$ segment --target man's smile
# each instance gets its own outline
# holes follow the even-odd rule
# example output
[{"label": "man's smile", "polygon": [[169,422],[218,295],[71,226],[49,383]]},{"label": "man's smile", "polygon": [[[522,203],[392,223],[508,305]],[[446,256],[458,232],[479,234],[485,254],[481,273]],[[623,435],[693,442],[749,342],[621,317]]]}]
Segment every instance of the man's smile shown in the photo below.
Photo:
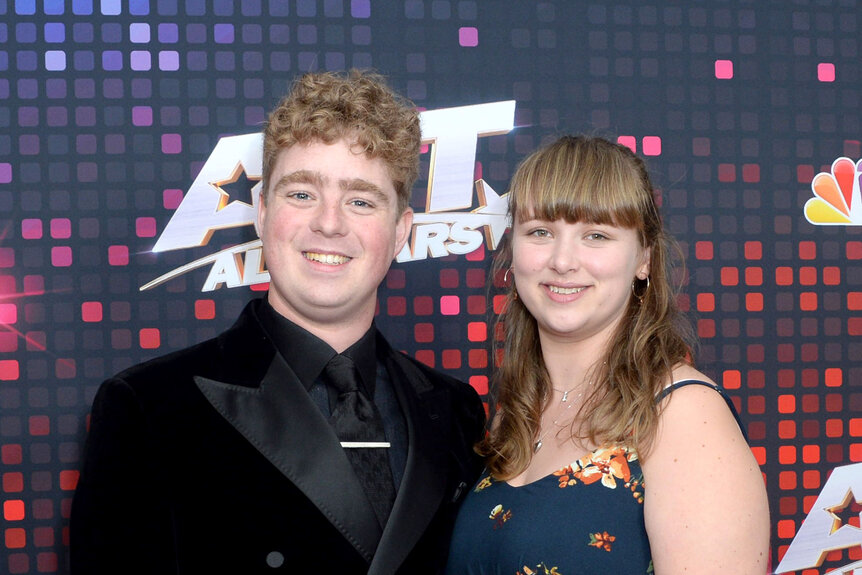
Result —
[{"label": "man's smile", "polygon": [[346,263],[352,259],[352,258],[343,255],[335,254],[330,254],[314,252],[303,252],[303,256],[308,260],[329,265],[340,265]]}]

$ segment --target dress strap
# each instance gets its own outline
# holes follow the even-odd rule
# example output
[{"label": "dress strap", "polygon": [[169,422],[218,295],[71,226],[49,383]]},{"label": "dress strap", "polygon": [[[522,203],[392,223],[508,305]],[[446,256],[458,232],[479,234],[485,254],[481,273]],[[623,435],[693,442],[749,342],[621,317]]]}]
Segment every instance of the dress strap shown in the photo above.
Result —
[{"label": "dress strap", "polygon": [[689,385],[700,385],[708,387],[715,390],[725,401],[728,406],[740,429],[746,442],[748,442],[748,437],[739,415],[732,401],[723,388],[705,381],[693,379],[688,379],[675,382],[661,390],[661,391],[656,397],[656,403],[658,403],[676,389]]}]

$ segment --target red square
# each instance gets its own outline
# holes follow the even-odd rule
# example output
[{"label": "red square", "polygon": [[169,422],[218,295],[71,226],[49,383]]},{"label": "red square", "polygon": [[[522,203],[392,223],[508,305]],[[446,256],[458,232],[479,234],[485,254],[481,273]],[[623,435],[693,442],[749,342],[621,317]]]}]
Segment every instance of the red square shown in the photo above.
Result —
[{"label": "red square", "polygon": [[480,395],[487,395],[488,391],[488,380],[487,376],[471,376],[469,379],[469,383],[476,391]]},{"label": "red square", "polygon": [[25,517],[25,508],[23,500],[6,500],[3,505],[4,517],[7,521],[12,521],[23,520]]},{"label": "red square", "polygon": [[387,298],[387,315],[392,316],[402,316],[406,315],[407,305],[407,301],[405,297],[401,296],[392,296]]},{"label": "red square", "polygon": [[487,324],[484,322],[470,322],[468,325],[468,340],[472,342],[481,342],[487,340]]},{"label": "red square", "polygon": [[77,485],[79,477],[79,471],[75,470],[62,470],[59,475],[60,483],[60,488],[65,491],[73,491]]},{"label": "red square", "polygon": [[37,415],[28,417],[29,434],[33,436],[47,436],[50,432],[50,418],[47,416],[41,416]]},{"label": "red square", "polygon": [[486,313],[486,301],[485,296],[477,295],[472,295],[467,297],[467,313],[471,315],[481,315]]},{"label": "red square", "polygon": [[9,493],[23,492],[24,482],[24,478],[22,472],[10,472],[2,474],[2,487],[4,492]]},{"label": "red square", "polygon": [[739,269],[732,267],[722,267],[720,272],[721,280],[721,284],[727,286],[733,286],[738,285],[739,281]]},{"label": "red square", "polygon": [[425,316],[432,315],[434,312],[434,306],[433,299],[429,296],[418,296],[413,299],[414,315]]},{"label": "red square", "polygon": [[142,328],[139,332],[140,345],[142,349],[157,349],[160,345],[160,330],[157,328]]},{"label": "red square", "polygon": [[23,459],[23,454],[21,444],[5,444],[0,447],[0,461],[5,465],[14,465],[21,464]]},{"label": "red square", "polygon": [[215,318],[216,314],[215,304],[214,300],[209,299],[195,300],[195,317],[200,320],[211,320]]},{"label": "red square", "polygon": [[759,241],[746,241],[744,247],[745,259],[754,260],[758,260],[762,259],[762,243]]},{"label": "red square", "polygon": [[128,246],[124,245],[111,245],[108,249],[108,257],[109,265],[114,266],[124,266],[129,264],[129,253]]},{"label": "red square", "polygon": [[442,365],[444,369],[458,369],[462,366],[461,354],[460,350],[454,349],[447,350],[443,350],[442,355]]},{"label": "red square", "polygon": [[20,372],[18,370],[18,359],[0,359],[0,381],[15,381],[20,376]]},{"label": "red square", "polygon": [[82,305],[82,320],[85,322],[98,322],[102,321],[103,317],[102,305],[101,302],[95,301],[85,302]]},{"label": "red square", "polygon": [[696,259],[701,260],[712,260],[714,256],[713,242],[708,241],[697,241],[695,244],[695,255]]},{"label": "red square", "polygon": [[483,369],[487,367],[488,361],[488,355],[486,350],[482,349],[471,349],[468,353],[468,364],[470,368],[477,369]]},{"label": "red square", "polygon": [[434,341],[434,323],[418,323],[414,325],[414,338],[416,342],[423,343],[429,343]]},{"label": "red square", "polygon": [[11,528],[4,531],[5,547],[9,549],[18,549],[26,547],[26,531],[22,528]]},{"label": "red square", "polygon": [[435,358],[433,350],[418,350],[415,355],[416,359],[427,366],[433,368],[435,367]]}]

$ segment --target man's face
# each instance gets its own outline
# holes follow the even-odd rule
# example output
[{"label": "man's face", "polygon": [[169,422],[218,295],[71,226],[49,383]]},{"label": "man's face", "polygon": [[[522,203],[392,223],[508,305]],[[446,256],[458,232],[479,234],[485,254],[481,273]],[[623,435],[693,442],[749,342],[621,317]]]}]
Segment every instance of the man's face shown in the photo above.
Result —
[{"label": "man's face", "polygon": [[348,140],[343,139],[331,144],[316,142],[307,145],[297,144],[280,152],[274,166],[266,199],[259,202],[259,227],[265,261],[270,275],[269,301],[275,310],[299,325],[313,332],[318,328],[330,329],[345,326],[370,326],[376,308],[376,290],[408,237],[412,222],[412,210],[397,214],[397,196],[385,163],[379,158],[371,159],[363,153],[353,153]]}]

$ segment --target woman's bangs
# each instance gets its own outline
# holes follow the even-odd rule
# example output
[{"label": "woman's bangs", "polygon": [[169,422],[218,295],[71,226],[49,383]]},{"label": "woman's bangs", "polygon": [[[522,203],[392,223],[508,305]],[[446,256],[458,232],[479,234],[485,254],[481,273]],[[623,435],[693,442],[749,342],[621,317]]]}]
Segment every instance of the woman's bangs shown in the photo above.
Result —
[{"label": "woman's bangs", "polygon": [[562,219],[569,223],[584,222],[630,228],[639,228],[642,224],[641,209],[638,205],[638,194],[636,190],[640,183],[624,177],[610,169],[596,170],[602,166],[586,166],[581,162],[569,161],[564,164],[535,166],[513,187],[512,212],[521,221],[536,219],[551,221]]}]

